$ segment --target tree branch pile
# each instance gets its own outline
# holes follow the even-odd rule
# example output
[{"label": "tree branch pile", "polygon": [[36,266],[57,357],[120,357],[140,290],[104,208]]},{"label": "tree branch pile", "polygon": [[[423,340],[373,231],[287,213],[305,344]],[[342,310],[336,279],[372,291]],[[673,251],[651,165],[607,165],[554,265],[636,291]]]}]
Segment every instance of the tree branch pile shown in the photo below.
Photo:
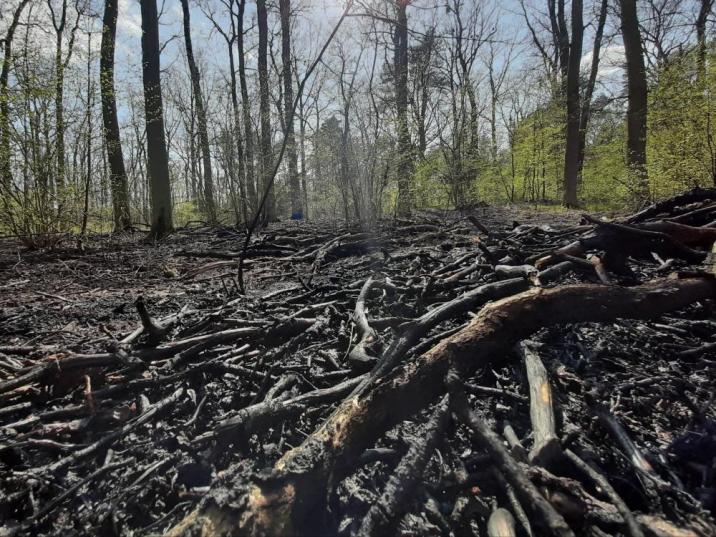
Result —
[{"label": "tree branch pile", "polygon": [[[272,226],[250,242],[244,277],[246,294],[239,293],[234,252],[242,239],[236,230],[191,231],[168,253],[175,260],[194,260],[175,281],[175,291],[204,290],[175,310],[160,318],[150,293],[127,299],[137,326],[124,335],[98,329],[95,338],[41,340],[14,338],[0,348],[0,535],[46,534],[291,535],[712,535],[716,530],[716,421],[713,390],[716,281],[713,271],[713,191],[698,190],[615,221],[584,215],[581,223],[546,222],[545,214],[507,225],[513,215],[483,207],[468,216],[425,214],[413,220],[378,222],[373,230],[330,227],[311,223]],[[198,232],[211,239],[197,249]]]}]

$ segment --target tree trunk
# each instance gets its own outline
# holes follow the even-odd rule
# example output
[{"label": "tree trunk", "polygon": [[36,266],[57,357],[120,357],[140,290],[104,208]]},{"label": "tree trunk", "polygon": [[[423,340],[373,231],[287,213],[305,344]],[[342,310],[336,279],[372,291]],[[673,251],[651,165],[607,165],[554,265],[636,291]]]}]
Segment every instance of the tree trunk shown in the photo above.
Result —
[{"label": "tree trunk", "polygon": [[282,71],[284,90],[285,135],[287,140],[286,150],[290,189],[292,218],[303,219],[303,205],[302,201],[300,179],[298,174],[297,155],[294,132],[293,95],[292,76],[291,71],[290,0],[280,0],[279,5],[280,11],[282,38]]},{"label": "tree trunk", "polygon": [[55,178],[56,192],[61,208],[64,195],[65,179],[65,154],[64,131],[64,68],[62,54],[62,38],[64,27],[64,23],[66,8],[66,2],[63,2],[63,6],[62,25],[60,30],[56,31],[55,66],[55,151],[56,163]]},{"label": "tree trunk", "polygon": [[270,122],[270,110],[267,61],[268,47],[268,21],[266,5],[266,0],[257,0],[257,20],[259,33],[258,54],[258,68],[260,101],[261,155],[261,175],[262,179],[261,184],[262,194],[265,198],[263,210],[263,219],[265,223],[275,220],[275,201],[274,188],[271,182],[273,163],[271,127]]},{"label": "tree trunk", "polygon": [[8,88],[9,73],[12,59],[12,41],[21,15],[29,0],[22,0],[14,12],[12,20],[7,30],[4,41],[4,55],[2,65],[0,72],[0,193],[8,193],[12,185],[12,173],[10,161],[11,154],[10,149],[9,93]]},{"label": "tree trunk", "polygon": [[636,206],[645,204],[649,199],[649,188],[647,170],[646,140],[647,132],[647,85],[643,54],[642,44],[635,0],[620,0],[621,8],[621,27],[625,50],[628,92],[627,125],[627,146],[626,159],[632,184],[633,201]]},{"label": "tree trunk", "polygon": [[100,75],[102,112],[107,159],[109,164],[110,184],[112,199],[114,226],[116,231],[129,229],[131,225],[129,202],[128,184],[121,144],[114,84],[114,61],[118,0],[105,0],[101,46],[100,67]]},{"label": "tree trunk", "polygon": [[565,0],[548,0],[547,4],[550,23],[551,35],[557,61],[552,64],[557,66],[559,70],[556,74],[558,78],[557,97],[559,99],[563,98],[566,94],[567,88],[566,89],[569,65],[569,37],[566,26],[565,13]]},{"label": "tree trunk", "polygon": [[567,115],[566,146],[564,168],[564,182],[563,203],[568,207],[576,207],[578,203],[577,191],[579,164],[579,135],[581,110],[580,105],[580,85],[579,80],[582,51],[583,31],[583,12],[582,0],[572,0],[572,15],[571,19],[572,31],[572,39],[569,54],[566,90],[566,109]]},{"label": "tree trunk", "polygon": [[245,159],[246,187],[249,206],[251,210],[250,219],[258,208],[257,187],[255,180],[254,153],[254,145],[253,128],[251,120],[251,111],[246,78],[244,46],[243,35],[243,21],[245,5],[247,0],[238,0],[237,29],[237,37],[239,77],[241,92],[245,147]]},{"label": "tree trunk", "polygon": [[411,197],[412,161],[412,153],[410,137],[408,126],[408,92],[407,88],[408,74],[408,26],[406,9],[408,1],[396,0],[397,18],[394,31],[394,78],[397,115],[397,135],[398,139],[397,150],[397,170],[398,195],[396,211],[398,216],[410,216],[412,201]]},{"label": "tree trunk", "polygon": [[591,102],[598,73],[601,46],[607,13],[608,4],[608,0],[602,0],[594,40],[590,73],[584,93],[582,101],[582,109],[580,118],[579,135],[579,155],[577,176],[578,182],[581,181],[584,164],[586,145],[586,135],[591,113]]},{"label": "tree trunk", "polygon": [[[236,140],[237,160],[238,168],[236,172],[240,190],[242,214],[241,215],[243,222],[248,222],[249,216],[247,208],[246,183],[246,176],[244,162],[244,147],[241,136],[241,122],[238,101],[237,90],[237,86],[233,48],[233,43],[236,36],[235,34],[227,41],[228,49],[231,89],[231,100],[235,127],[234,136]],[[237,225],[241,223],[237,218]],[[230,146],[227,150],[233,150]],[[233,158],[228,161],[232,162]]]},{"label": "tree trunk", "polygon": [[306,121],[304,115],[304,107],[303,100],[301,100],[300,105],[299,123],[300,127],[300,151],[301,171],[300,175],[301,179],[301,188],[303,200],[304,219],[308,220],[309,216],[308,211],[308,199],[306,177],[306,166],[307,164],[306,159],[305,136],[306,136],[305,129]]},{"label": "tree trunk", "polygon": [[88,222],[89,202],[89,195],[92,173],[92,151],[93,129],[92,119],[93,95],[91,80],[91,62],[92,64],[91,32],[87,33],[87,69],[86,73],[87,77],[86,85],[87,97],[87,118],[86,155],[87,163],[84,190],[84,200],[81,227],[81,236],[86,235]]},{"label": "tree trunk", "polygon": [[203,170],[204,207],[210,224],[215,225],[217,221],[211,160],[206,112],[201,87],[200,74],[194,58],[191,39],[190,16],[188,0],[181,0],[183,15],[183,25],[185,44],[193,91],[195,98],[198,119],[199,137],[202,154]]},{"label": "tree trunk", "polygon": [[[62,202],[65,192],[65,124],[64,101],[65,71],[62,59],[62,29],[56,33],[55,46],[55,157],[56,161],[55,176],[55,186],[60,208],[62,208]],[[64,10],[65,4],[62,5]]]},{"label": "tree trunk", "polygon": [[163,107],[160,76],[160,57],[158,23],[156,0],[140,0],[142,23],[142,64],[147,145],[147,158],[151,203],[151,235],[159,238],[173,229],[171,188],[168,166],[168,157],[165,136],[163,116]]},{"label": "tree trunk", "polygon": [[706,67],[706,26],[708,17],[712,9],[714,0],[701,0],[699,12],[695,24],[697,36],[697,44],[698,48],[697,53],[697,74],[698,80],[702,81],[705,80]]}]

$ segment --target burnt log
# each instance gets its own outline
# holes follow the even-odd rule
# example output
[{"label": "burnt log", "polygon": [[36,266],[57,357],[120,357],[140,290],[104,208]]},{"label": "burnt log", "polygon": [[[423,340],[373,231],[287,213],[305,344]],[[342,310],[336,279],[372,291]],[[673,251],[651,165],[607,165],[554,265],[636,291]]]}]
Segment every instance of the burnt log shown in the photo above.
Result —
[{"label": "burnt log", "polygon": [[[562,323],[611,321],[616,318],[654,318],[666,312],[680,309],[696,301],[716,298],[716,279],[708,277],[662,278],[643,285],[627,288],[598,285],[569,285],[554,289],[535,289],[486,305],[467,327],[441,342],[417,360],[398,367],[371,384],[371,389],[355,392],[345,399],[323,424],[300,445],[286,453],[275,465],[269,476],[255,480],[246,487],[242,479],[232,480],[230,472],[202,504],[168,533],[177,536],[192,529],[209,536],[228,534],[261,535],[277,534],[288,535],[334,533],[335,528],[326,514],[327,487],[349,473],[355,466],[364,450],[372,445],[386,430],[437,400],[445,391],[443,380],[451,367],[455,367],[467,374],[494,363],[507,361],[510,347],[543,327]],[[241,483],[245,492],[240,503],[220,500]]]}]

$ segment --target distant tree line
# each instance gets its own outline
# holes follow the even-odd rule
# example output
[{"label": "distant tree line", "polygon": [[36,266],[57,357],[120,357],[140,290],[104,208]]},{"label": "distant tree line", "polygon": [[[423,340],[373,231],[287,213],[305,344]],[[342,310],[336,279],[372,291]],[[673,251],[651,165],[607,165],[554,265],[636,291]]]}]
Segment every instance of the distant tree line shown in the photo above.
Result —
[{"label": "distant tree line", "polygon": [[[467,208],[480,201],[554,203],[605,208],[638,206],[687,186],[716,184],[712,89],[716,80],[712,0],[514,0],[510,2],[451,0],[439,5],[421,0],[360,0],[351,5],[348,19],[308,77],[307,72],[332,24],[322,5],[305,0],[180,0],[164,3],[160,14],[156,0],[139,0],[139,13],[120,12],[119,0],[13,0],[0,7],[0,204],[0,233],[21,235],[37,246],[63,232],[147,226],[156,237],[190,221],[244,225],[255,217],[265,223],[281,218],[340,219],[368,226],[382,215],[409,216],[415,208]],[[133,15],[142,21],[135,55],[127,52],[128,37],[120,31]]]}]

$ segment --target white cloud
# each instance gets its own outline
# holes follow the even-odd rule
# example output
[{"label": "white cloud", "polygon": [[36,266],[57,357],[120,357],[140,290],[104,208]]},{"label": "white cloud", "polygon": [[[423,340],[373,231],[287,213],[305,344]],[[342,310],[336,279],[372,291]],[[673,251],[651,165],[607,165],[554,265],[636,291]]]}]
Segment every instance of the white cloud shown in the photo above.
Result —
[{"label": "white cloud", "polygon": [[[601,50],[598,74],[598,81],[603,82],[608,80],[612,81],[617,78],[621,78],[623,71],[624,61],[624,47],[620,44],[616,44],[607,46]],[[592,61],[592,50],[582,56],[580,67],[582,71],[586,71],[590,69]]]}]

